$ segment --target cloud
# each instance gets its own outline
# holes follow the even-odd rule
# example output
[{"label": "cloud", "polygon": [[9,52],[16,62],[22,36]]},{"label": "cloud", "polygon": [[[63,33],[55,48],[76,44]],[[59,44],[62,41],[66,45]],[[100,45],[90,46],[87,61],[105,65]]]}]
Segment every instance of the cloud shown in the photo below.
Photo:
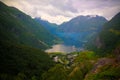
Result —
[{"label": "cloud", "polygon": [[75,13],[73,12],[77,12],[77,9],[73,7],[72,3],[73,5],[72,0],[59,0],[57,1],[53,0],[49,3],[52,3],[50,4],[56,7],[56,8],[61,10],[62,11],[69,11]]},{"label": "cloud", "polygon": [[55,23],[59,24],[65,21],[67,21],[74,17],[78,16],[79,15],[100,15],[106,17],[107,19],[111,19],[114,15],[120,11],[120,0],[0,0],[1,1],[2,1],[8,5],[11,6],[13,6],[19,9],[29,15],[33,17],[33,18],[36,17],[41,17],[41,18],[49,21]]}]

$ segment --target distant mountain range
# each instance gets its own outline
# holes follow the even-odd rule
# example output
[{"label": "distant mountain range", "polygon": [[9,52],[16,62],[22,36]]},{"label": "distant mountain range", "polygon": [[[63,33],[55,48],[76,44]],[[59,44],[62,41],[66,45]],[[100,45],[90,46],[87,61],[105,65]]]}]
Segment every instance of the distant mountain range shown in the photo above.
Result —
[{"label": "distant mountain range", "polygon": [[104,23],[108,21],[103,17],[101,16],[96,16],[98,15],[94,16],[89,15],[87,16],[79,16],[72,19],[71,20],[60,25],[52,24],[47,21],[45,21],[39,18],[35,18],[35,20],[41,24],[47,29],[49,30],[49,32],[58,37],[61,39],[62,39],[63,43],[63,44],[70,45],[74,45],[78,47],[82,47],[85,42],[86,42],[93,36],[101,30]]},{"label": "distant mountain range", "polygon": [[92,31],[97,31],[101,30],[102,27],[105,22],[107,22],[107,21],[104,17],[100,16],[95,15],[97,16],[95,16],[89,15],[87,16],[79,16],[74,18],[69,21],[64,23],[59,26],[59,30],[65,32],[76,32],[80,33],[78,32]]},{"label": "distant mountain range", "polygon": [[59,24],[58,31],[61,33],[59,33],[61,38],[62,35],[62,40],[63,38],[64,42],[70,45],[74,45],[79,47],[83,47],[85,43],[89,41],[91,38],[92,37],[93,37],[100,31],[101,31],[102,28],[105,22],[107,22],[107,20],[103,17],[95,15],[97,16],[94,16],[89,15],[87,16],[79,16],[72,19],[71,20],[60,25]]}]

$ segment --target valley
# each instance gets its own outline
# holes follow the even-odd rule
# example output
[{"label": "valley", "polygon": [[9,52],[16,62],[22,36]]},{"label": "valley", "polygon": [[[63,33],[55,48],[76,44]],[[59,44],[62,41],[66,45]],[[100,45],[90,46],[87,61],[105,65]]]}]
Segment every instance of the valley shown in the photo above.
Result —
[{"label": "valley", "polygon": [[16,8],[8,6],[2,2],[0,0],[0,80],[120,80],[120,12],[113,16],[113,17],[110,21],[105,18],[106,17],[95,15],[96,16],[90,15],[82,16],[84,15],[77,16],[73,18],[68,21],[58,25],[42,19],[39,17],[32,17]]},{"label": "valley", "polygon": [[79,52],[84,50],[84,49],[79,47],[75,47],[73,44],[73,46],[71,45],[59,44],[55,44],[57,45],[53,45],[52,48],[45,50],[45,52],[51,53],[58,52],[65,53],[65,54],[73,52]]},{"label": "valley", "polygon": [[[92,18],[89,14],[88,16],[78,16],[74,18],[69,21],[59,25],[51,23],[50,23],[47,21],[43,20],[40,18],[35,18],[36,21],[41,24],[52,34],[59,38],[62,42],[61,42],[57,44],[60,45],[59,44],[63,45],[65,45],[61,47],[59,46],[59,49],[57,52],[64,52],[69,51],[66,53],[77,51],[81,51],[81,48],[83,51],[83,47],[84,49],[86,43],[93,37],[97,35],[96,34],[100,32],[104,23],[108,21],[103,17],[101,16],[97,16],[97,15],[93,17]],[[51,51],[52,50],[52,52],[55,51],[56,53],[56,50],[55,46],[56,48],[57,45],[53,45],[53,47],[54,48],[48,51]],[[72,48],[74,45],[75,49],[73,50]],[[65,47],[67,48],[64,47],[66,46],[69,46],[69,48]],[[62,48],[66,48],[64,49]],[[54,51],[53,49],[55,49]],[[70,49],[68,50],[66,49]]]}]

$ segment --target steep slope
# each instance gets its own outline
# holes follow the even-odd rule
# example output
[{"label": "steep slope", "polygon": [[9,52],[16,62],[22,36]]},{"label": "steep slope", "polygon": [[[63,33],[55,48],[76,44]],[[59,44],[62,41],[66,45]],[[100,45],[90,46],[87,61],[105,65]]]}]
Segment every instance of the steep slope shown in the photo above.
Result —
[{"label": "steep slope", "polygon": [[35,20],[45,27],[48,31],[50,31],[54,36],[56,34],[56,30],[58,27],[58,25],[53,23],[51,23],[47,21],[43,20],[40,18],[36,17]]},{"label": "steep slope", "polygon": [[0,12],[1,10],[0,15],[0,31],[1,37],[0,35],[1,40],[4,40],[2,41],[6,40],[19,43],[22,44],[23,44],[39,48],[44,49],[48,47],[54,43],[54,41],[56,38],[52,35],[41,25],[35,21],[29,16],[25,14],[17,9],[12,7],[9,7],[5,5],[1,2],[0,3]]},{"label": "steep slope", "polygon": [[0,80],[40,80],[41,78],[42,73],[46,71],[51,67],[52,67],[54,63],[52,61],[47,54],[41,50],[44,49],[48,47],[53,41],[54,37],[42,26],[38,23],[34,21],[31,17],[23,13],[15,8],[6,6],[1,1],[0,3]]},{"label": "steep slope", "polygon": [[119,69],[120,71],[120,62],[117,58],[113,57],[115,58],[102,58],[98,59],[98,60],[94,65],[90,72],[86,75],[84,80],[119,80],[120,79],[120,75],[118,74],[120,74]]},{"label": "steep slope", "polygon": [[92,42],[91,40],[88,48],[89,49],[95,50],[99,52],[100,51],[103,53],[109,52],[108,53],[112,51],[116,50],[117,47],[119,50],[120,44],[120,13],[119,13],[116,15],[108,22],[103,26],[102,30]]},{"label": "steep slope", "polygon": [[106,50],[110,50],[114,49],[118,46],[120,46],[120,13],[119,13],[113,17],[109,22],[104,25],[103,29],[100,33],[100,39],[102,46],[100,47]]}]

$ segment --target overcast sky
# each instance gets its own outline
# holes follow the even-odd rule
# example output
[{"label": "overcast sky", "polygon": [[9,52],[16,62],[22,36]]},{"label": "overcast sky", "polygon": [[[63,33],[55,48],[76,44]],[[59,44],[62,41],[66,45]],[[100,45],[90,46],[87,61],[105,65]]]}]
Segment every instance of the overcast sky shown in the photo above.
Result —
[{"label": "overcast sky", "polygon": [[98,15],[103,16],[107,19],[110,20],[113,16],[119,12],[120,12],[120,0],[0,0],[1,1],[10,6],[13,6],[24,12],[34,18],[35,17],[40,17],[45,20],[48,20],[50,22],[59,24],[65,21],[67,21],[74,17],[81,15]]}]

